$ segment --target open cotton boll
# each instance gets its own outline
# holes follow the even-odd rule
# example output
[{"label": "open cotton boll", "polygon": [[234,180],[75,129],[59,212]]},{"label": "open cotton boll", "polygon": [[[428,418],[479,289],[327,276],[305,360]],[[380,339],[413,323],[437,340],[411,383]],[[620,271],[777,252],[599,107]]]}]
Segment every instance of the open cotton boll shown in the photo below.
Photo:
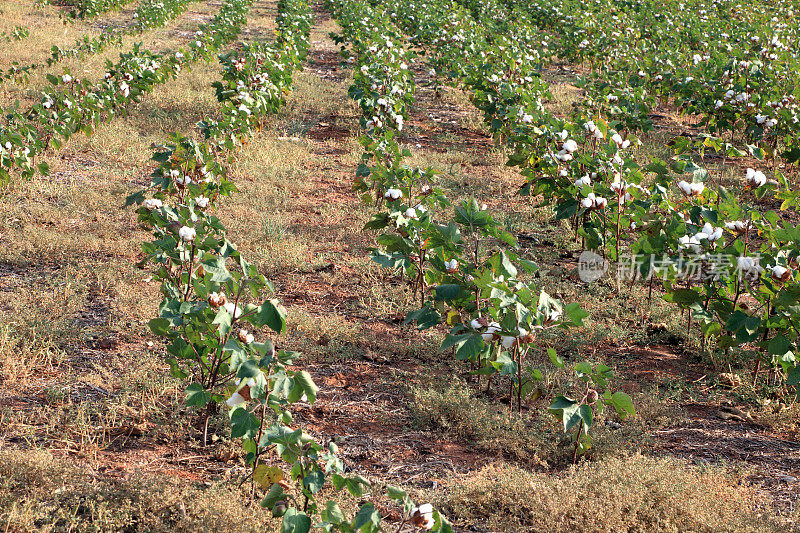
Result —
[{"label": "open cotton boll", "polygon": [[245,329],[240,329],[238,332],[238,338],[242,343],[247,344],[251,344],[254,340],[254,335],[250,333]]},{"label": "open cotton boll", "polygon": [[514,345],[516,341],[516,337],[510,336],[503,336],[501,339],[501,343],[503,348],[508,349],[512,348]]},{"label": "open cotton boll", "polygon": [[451,259],[453,260],[445,261],[445,268],[448,273],[453,273],[457,272],[459,268],[459,264],[457,260],[455,259]]},{"label": "open cotton boll", "polygon": [[151,211],[156,209],[160,209],[163,205],[162,201],[158,199],[153,198],[147,199],[143,201],[142,206]]},{"label": "open cotton boll", "polygon": [[384,195],[385,198],[392,200],[396,200],[402,197],[402,191],[398,189],[393,188],[389,188]]},{"label": "open cotton boll", "polygon": [[585,175],[575,181],[574,184],[575,186],[580,188],[584,186],[590,186],[591,184],[591,178],[587,175]]},{"label": "open cotton boll", "polygon": [[742,256],[737,258],[737,266],[738,270],[744,274],[749,276],[754,277],[758,276],[763,269],[758,263],[758,260],[752,257]]},{"label": "open cotton boll", "polygon": [[787,268],[780,265],[776,265],[771,268],[771,277],[776,280],[783,282],[788,280],[791,276],[791,272]]},{"label": "open cotton boll", "polygon": [[433,528],[435,524],[433,517],[433,508],[431,504],[424,504],[420,506],[413,508],[410,515],[410,520],[413,525],[419,527],[429,530]]},{"label": "open cotton boll", "polygon": [[567,153],[572,153],[578,150],[578,146],[577,142],[573,139],[568,139],[570,140],[565,141],[563,145],[562,146],[562,150]]},{"label": "open cotton boll", "polygon": [[735,221],[731,222],[725,222],[725,228],[735,233],[740,234],[744,233],[746,229],[745,223],[741,221]]},{"label": "open cotton boll", "polygon": [[212,308],[216,309],[226,304],[227,298],[224,292],[219,293],[213,292],[208,295],[207,301]]},{"label": "open cotton boll", "polygon": [[223,306],[228,313],[234,318],[238,318],[242,314],[242,310],[240,306],[236,305],[232,302],[226,302]]},{"label": "open cotton boll", "polygon": [[194,240],[196,236],[196,231],[193,227],[184,226],[179,229],[178,234],[181,240],[185,242],[190,242]]},{"label": "open cotton boll", "polygon": [[722,235],[722,228],[714,228],[710,223],[706,222],[703,227],[701,231],[696,234],[696,238],[699,240],[706,239],[712,242],[718,240]]},{"label": "open cotton boll", "polygon": [[497,336],[497,332],[501,331],[500,325],[496,322],[491,322],[488,326],[486,330],[481,336],[485,342],[492,342]]},{"label": "open cotton boll", "polygon": [[762,186],[766,183],[767,179],[765,174],[761,171],[757,171],[751,168],[747,168],[746,175],[746,180],[750,186],[754,187],[758,187]]},{"label": "open cotton boll", "polygon": [[678,181],[678,187],[683,194],[688,197],[694,196],[698,196],[704,191],[705,187],[702,183],[691,183],[684,180]]},{"label": "open cotton boll", "polygon": [[246,402],[245,398],[238,392],[234,392],[231,396],[226,402],[227,405],[232,408],[237,406],[242,405]]}]

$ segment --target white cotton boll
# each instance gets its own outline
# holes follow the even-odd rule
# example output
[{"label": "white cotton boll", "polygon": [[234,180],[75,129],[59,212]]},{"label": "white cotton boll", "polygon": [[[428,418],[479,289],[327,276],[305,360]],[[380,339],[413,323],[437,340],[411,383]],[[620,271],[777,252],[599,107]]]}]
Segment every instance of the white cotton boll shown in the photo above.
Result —
[{"label": "white cotton boll", "polygon": [[417,219],[418,215],[417,211],[413,208],[409,208],[405,211],[404,215],[406,218],[413,219]]},{"label": "white cotton boll", "polygon": [[453,273],[457,272],[459,268],[459,264],[457,260],[455,259],[451,259],[453,260],[445,261],[445,263],[444,263],[446,271],[449,273]]},{"label": "white cotton boll", "polygon": [[236,305],[232,302],[226,302],[223,307],[233,318],[238,318],[242,315],[242,310],[240,306]]},{"label": "white cotton boll", "polygon": [[563,151],[570,154],[578,150],[578,146],[577,142],[573,139],[569,139],[563,143],[562,148]]},{"label": "white cotton boll", "polygon": [[766,183],[767,179],[765,174],[761,171],[757,171],[749,167],[746,172],[746,180],[750,186],[754,187],[758,187],[762,186]]},{"label": "white cotton boll", "polygon": [[163,205],[162,201],[158,199],[153,198],[151,199],[147,199],[143,201],[142,206],[151,211],[156,209],[160,209]]},{"label": "white cotton boll", "polygon": [[71,82],[73,78],[68,74],[64,74],[62,77],[62,80],[64,84],[69,83]]},{"label": "white cotton boll", "polygon": [[787,281],[791,276],[791,272],[785,267],[780,265],[776,265],[771,268],[771,275],[775,280],[780,281]]},{"label": "white cotton boll", "polygon": [[501,339],[501,343],[503,348],[505,349],[509,349],[513,347],[516,341],[516,338],[512,336],[503,336]]},{"label": "white cotton boll", "polygon": [[184,226],[179,229],[178,234],[181,240],[186,242],[190,242],[194,240],[196,236],[196,231],[193,227]]},{"label": "white cotton boll", "polygon": [[245,398],[238,392],[234,392],[231,396],[226,402],[227,405],[232,408],[237,406],[242,405],[246,402]]},{"label": "white cotton boll", "polygon": [[522,122],[526,124],[531,124],[533,121],[533,116],[529,114],[524,114],[522,117]]},{"label": "white cotton boll", "polygon": [[[686,197],[698,195],[697,188],[695,183],[690,183],[684,180],[678,181],[678,188]],[[702,192],[702,189],[699,190]]]},{"label": "white cotton boll", "polygon": [[562,150],[557,153],[555,157],[560,161],[565,162],[567,162],[573,159],[573,154],[569,153],[562,149]]},{"label": "white cotton boll", "polygon": [[691,249],[694,253],[698,253],[702,250],[701,243],[697,236],[690,236],[686,235],[679,238],[679,247],[682,249]]},{"label": "white cotton boll", "polygon": [[[254,335],[250,333],[245,329],[240,329],[238,332],[238,337],[240,341],[245,344],[251,344],[254,340]],[[255,382],[251,379],[252,385],[248,384],[250,386],[254,386]]]},{"label": "white cotton boll", "polygon": [[764,269],[758,264],[758,260],[752,257],[741,256],[737,258],[737,269],[747,276],[752,277],[757,277]]},{"label": "white cotton boll", "polygon": [[210,200],[210,199],[204,196],[200,196],[195,199],[196,206],[202,209],[204,209],[208,207]]},{"label": "white cotton boll", "polygon": [[402,191],[398,189],[394,188],[391,188],[387,190],[385,194],[384,193],[385,198],[392,200],[396,200],[402,197],[403,195]]},{"label": "white cotton boll", "polygon": [[735,221],[731,222],[725,222],[725,228],[735,233],[743,233],[746,227],[744,222],[740,221]]},{"label": "white cotton boll", "polygon": [[474,330],[478,330],[482,328],[483,326],[479,320],[477,319],[473,319],[470,323],[471,328]]},{"label": "white cotton boll", "polygon": [[586,175],[576,180],[574,183],[575,186],[580,188],[582,187],[591,185],[591,181],[590,176]]}]

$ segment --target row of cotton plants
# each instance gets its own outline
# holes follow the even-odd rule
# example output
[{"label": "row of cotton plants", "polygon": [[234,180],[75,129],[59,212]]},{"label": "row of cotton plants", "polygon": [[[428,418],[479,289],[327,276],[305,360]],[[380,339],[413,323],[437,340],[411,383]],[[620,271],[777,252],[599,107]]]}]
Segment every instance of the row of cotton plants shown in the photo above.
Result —
[{"label": "row of cotton plants", "polygon": [[4,70],[0,68],[0,83],[12,79],[20,83],[27,83],[32,72],[42,68],[51,67],[66,58],[80,58],[101,53],[110,46],[122,44],[122,38],[127,35],[132,36],[139,35],[150,29],[156,28],[164,25],[184,12],[190,3],[197,0],[142,0],[133,15],[134,23],[126,29],[110,28],[103,31],[99,36],[93,37],[86,35],[79,37],[68,49],[53,45],[49,57],[40,62],[25,65],[21,65],[15,61]]},{"label": "row of cotton plants", "polygon": [[[359,475],[346,475],[335,443],[321,444],[297,425],[291,411],[297,403],[315,403],[318,389],[307,371],[294,369],[297,353],[277,349],[263,327],[277,335],[286,330],[285,311],[276,298],[261,300],[261,294],[275,295],[273,287],[237,250],[214,211],[224,208],[223,199],[237,189],[229,180],[226,164],[245,139],[253,135],[265,116],[277,112],[292,86],[292,77],[308,53],[311,12],[305,0],[280,0],[276,43],[245,44],[235,51],[220,55],[223,71],[222,80],[212,84],[222,105],[218,119],[208,119],[200,124],[205,141],[200,142],[177,134],[172,136],[167,147],[152,158],[159,163],[149,188],[129,198],[129,203],[139,204],[139,221],[153,229],[154,239],[143,247],[162,285],[163,297],[158,317],[149,323],[152,331],[166,340],[168,362],[175,377],[188,380],[186,404],[200,412],[205,442],[209,417],[225,404],[229,411],[231,437],[241,442],[248,468],[246,476],[262,493],[261,505],[281,520],[281,532],[305,533],[313,529],[348,532],[378,532],[384,527],[382,515],[370,501],[362,504],[354,516],[347,516],[336,500],[335,493],[345,490],[355,497],[364,498],[371,485]],[[451,527],[429,504],[416,506],[405,491],[389,486],[388,495],[401,510],[403,526],[449,532]]]},{"label": "row of cotton plants", "polygon": [[[759,212],[759,201],[770,196],[782,201],[782,209],[798,209],[798,197],[777,167],[769,178],[763,171],[750,168],[742,174],[743,189],[730,191],[695,162],[694,153],[678,138],[673,161],[637,160],[630,151],[639,142],[631,133],[625,134],[626,124],[599,110],[589,117],[580,105],[570,119],[556,117],[543,106],[549,98],[546,86],[525,60],[544,63],[560,50],[561,43],[532,36],[530,14],[496,4],[484,11],[506,26],[505,36],[482,34],[479,29],[493,27],[491,22],[468,20],[475,13],[449,2],[425,2],[426,12],[444,22],[439,33],[427,31],[419,10],[403,9],[403,4],[391,4],[419,43],[429,49],[434,67],[452,78],[452,82],[471,91],[473,102],[484,112],[488,126],[510,152],[509,163],[518,166],[529,182],[522,192],[539,196],[555,209],[556,219],[570,219],[583,245],[618,263],[618,282],[644,279],[651,284],[660,278],[666,299],[689,311],[687,320],[700,326],[703,340],[716,339],[718,348],[753,347],[760,352],[755,371],[763,358],[781,370],[788,386],[800,383],[800,367],[795,357],[798,340],[796,327],[797,261],[800,254],[798,229],[776,211]],[[698,141],[699,150],[724,150],[727,158],[745,155],[743,151],[707,135]]]},{"label": "row of cotton plants", "polygon": [[8,180],[15,173],[27,178],[38,172],[48,173],[46,162],[36,163],[36,158],[48,149],[57,149],[79,131],[90,135],[101,121],[110,121],[115,116],[125,112],[130,105],[137,102],[155,86],[172,80],[185,68],[201,59],[210,59],[220,47],[232,41],[245,19],[252,0],[227,0],[209,23],[202,25],[186,48],[173,53],[155,53],[135,45],[131,51],[121,54],[118,63],[107,62],[103,80],[96,82],[79,79],[66,70],[59,76],[47,75],[52,86],[43,91],[41,102],[24,111],[12,108],[3,111],[4,123],[0,125],[0,181]]},{"label": "row of cotton plants", "polygon": [[68,17],[74,19],[88,19],[96,17],[107,12],[119,9],[132,2],[134,0],[76,0],[73,5],[73,9],[68,13]]},{"label": "row of cotton plants", "polygon": [[[442,350],[451,350],[458,360],[466,362],[480,381],[484,377],[487,386],[509,387],[510,405],[521,411],[523,402],[545,382],[547,373],[566,365],[552,348],[546,348],[548,330],[580,326],[586,313],[574,304],[565,305],[535,287],[530,278],[537,266],[517,256],[515,238],[503,229],[487,209],[471,198],[452,205],[437,187],[435,170],[410,168],[403,161],[411,152],[400,143],[413,99],[412,65],[416,62],[399,28],[381,11],[361,2],[345,0],[330,3],[343,30],[340,39],[352,48],[342,52],[355,67],[354,82],[349,92],[362,109],[361,124],[364,134],[360,140],[365,149],[354,187],[364,193],[364,199],[380,208],[365,228],[383,232],[376,238],[380,247],[372,251],[372,260],[406,278],[421,308],[408,314],[406,322],[424,330],[444,323],[450,328],[443,340]],[[554,392],[550,410],[573,435],[576,456],[592,446],[589,434],[594,415],[610,405],[623,416],[634,412],[629,396],[609,388],[610,368],[580,363],[574,367],[578,381],[584,384],[576,398]],[[535,368],[536,355],[546,353],[554,367]]]}]

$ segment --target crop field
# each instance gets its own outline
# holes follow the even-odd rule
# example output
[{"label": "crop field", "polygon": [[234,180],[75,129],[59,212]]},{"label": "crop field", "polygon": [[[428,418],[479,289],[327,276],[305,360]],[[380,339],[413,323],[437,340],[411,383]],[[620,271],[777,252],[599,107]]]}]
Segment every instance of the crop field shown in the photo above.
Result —
[{"label": "crop field", "polygon": [[792,532],[800,526],[800,0],[666,0],[5,0],[0,3],[0,531],[411,532]]}]

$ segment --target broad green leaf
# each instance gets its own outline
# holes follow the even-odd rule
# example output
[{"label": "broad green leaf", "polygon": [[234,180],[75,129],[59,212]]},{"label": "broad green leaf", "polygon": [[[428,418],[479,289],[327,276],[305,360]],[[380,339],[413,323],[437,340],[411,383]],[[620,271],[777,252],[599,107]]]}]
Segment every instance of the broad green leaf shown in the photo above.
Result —
[{"label": "broad green leaf", "polygon": [[611,399],[612,404],[623,419],[628,415],[635,415],[635,409],[632,401],[629,395],[621,391],[617,391],[612,394]]}]

